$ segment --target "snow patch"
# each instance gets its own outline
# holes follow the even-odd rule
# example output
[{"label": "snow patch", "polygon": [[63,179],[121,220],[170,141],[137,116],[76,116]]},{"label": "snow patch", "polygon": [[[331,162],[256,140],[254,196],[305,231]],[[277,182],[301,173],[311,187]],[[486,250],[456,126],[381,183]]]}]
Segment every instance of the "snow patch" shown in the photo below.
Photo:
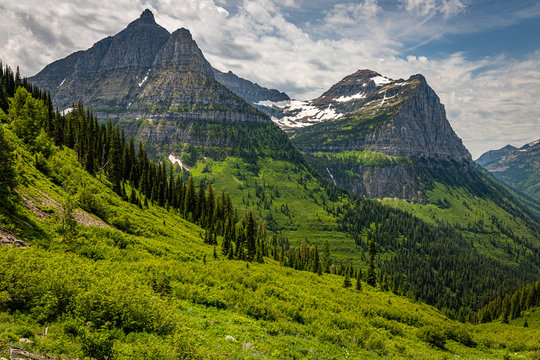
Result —
[{"label": "snow patch", "polygon": [[335,185],[337,186],[336,182],[333,176],[329,170],[327,166],[326,169],[332,180],[334,184]]},{"label": "snow patch", "polygon": [[64,78],[60,84],[59,83],[58,87],[61,87],[64,83],[67,78],[68,77]]},{"label": "snow patch", "polygon": [[65,115],[72,112],[74,110],[72,109],[74,108],[70,107],[65,109],[60,113],[63,115]]},{"label": "snow patch", "polygon": [[280,108],[284,108],[289,105],[290,105],[291,101],[290,100],[286,100],[277,102],[269,100],[263,100],[256,103],[255,104],[255,105],[260,106],[275,107]]},{"label": "snow patch", "polygon": [[350,96],[343,96],[335,99],[335,101],[340,102],[346,102],[357,99],[361,99],[366,97],[366,94],[362,92],[360,93],[354,94]]},{"label": "snow patch", "polygon": [[371,78],[371,80],[373,80],[377,86],[378,86],[382,85],[387,84],[393,81],[393,80],[386,77],[380,76],[376,76]]},{"label": "snow patch", "polygon": [[171,153],[168,158],[169,160],[173,165],[178,164],[179,164],[180,167],[187,170],[187,171],[191,171],[190,170],[187,166],[184,165],[180,159],[176,157]]},{"label": "snow patch", "polygon": [[279,126],[283,128],[299,128],[312,125],[324,121],[336,119],[342,116],[342,114],[338,113],[334,109],[329,106],[324,109],[319,108],[310,104],[311,102],[292,100],[287,107],[283,108],[285,112],[286,112],[291,114],[279,119],[272,117],[272,120]]},{"label": "snow patch", "polygon": [[138,86],[141,87],[148,78],[148,75],[151,70],[151,68],[149,69],[148,70],[145,76],[142,81],[138,83]]}]

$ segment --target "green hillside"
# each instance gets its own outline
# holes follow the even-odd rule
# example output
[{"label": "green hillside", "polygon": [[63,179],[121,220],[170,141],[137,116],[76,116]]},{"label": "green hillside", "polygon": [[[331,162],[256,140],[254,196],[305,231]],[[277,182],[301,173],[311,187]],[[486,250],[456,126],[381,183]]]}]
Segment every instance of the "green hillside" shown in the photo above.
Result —
[{"label": "green hillside", "polygon": [[[435,359],[457,357],[470,359],[495,358],[537,358],[540,350],[538,328],[496,324],[471,325],[454,322],[434,308],[360,282],[360,289],[344,287],[344,277],[325,273],[321,275],[280,266],[278,261],[266,256],[261,263],[225,259],[219,246],[205,244],[205,230],[183,219],[178,210],[161,207],[151,200],[147,206],[129,203],[114,191],[114,185],[103,172],[92,176],[84,168],[75,151],[48,141],[29,143],[16,136],[11,123],[1,127],[0,140],[6,139],[16,175],[16,185],[3,176],[0,224],[3,237],[11,243],[0,248],[0,356],[8,357],[12,350],[72,358],[120,359],[241,358],[412,358]],[[312,186],[313,179],[306,179],[306,188]],[[129,183],[122,183],[125,192],[129,193]],[[6,156],[1,164],[10,164]],[[278,168],[279,162],[268,167]]]}]

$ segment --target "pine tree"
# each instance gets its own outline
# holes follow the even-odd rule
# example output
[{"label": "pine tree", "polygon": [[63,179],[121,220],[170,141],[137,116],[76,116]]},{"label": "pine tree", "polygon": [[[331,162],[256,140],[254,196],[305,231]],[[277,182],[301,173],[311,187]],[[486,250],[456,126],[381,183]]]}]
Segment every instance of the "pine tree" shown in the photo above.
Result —
[{"label": "pine tree", "polygon": [[111,130],[110,138],[110,142],[108,164],[108,178],[113,185],[113,190],[120,195],[121,191],[121,182],[123,177],[122,156],[122,145],[120,141],[120,137],[118,125]]},{"label": "pine tree", "polygon": [[360,270],[359,268],[359,270],[356,277],[356,290],[360,291],[361,289],[362,291],[362,287],[361,280],[362,274]]},{"label": "pine tree", "polygon": [[0,124],[0,196],[5,197],[16,185],[16,174],[14,166],[13,159],[12,147],[5,138],[3,126],[4,125]]},{"label": "pine tree", "polygon": [[248,211],[246,215],[245,238],[246,242],[247,258],[248,261],[253,261],[255,254],[255,239],[256,235],[255,232],[255,222],[252,211]]},{"label": "pine tree", "polygon": [[326,273],[329,272],[330,262],[330,253],[328,240],[325,240],[323,247],[322,260],[322,271]]},{"label": "pine tree", "polygon": [[348,288],[352,286],[351,282],[348,272],[346,272],[344,279],[343,287]]},{"label": "pine tree", "polygon": [[370,259],[367,272],[367,284],[371,286],[376,286],[375,262],[376,250],[376,249],[373,236],[371,239],[369,246],[369,253]]},{"label": "pine tree", "polygon": [[185,196],[184,212],[184,216],[188,219],[191,217],[193,220],[193,214],[195,210],[196,198],[196,192],[194,184],[193,178],[190,174],[190,178],[189,178]]}]

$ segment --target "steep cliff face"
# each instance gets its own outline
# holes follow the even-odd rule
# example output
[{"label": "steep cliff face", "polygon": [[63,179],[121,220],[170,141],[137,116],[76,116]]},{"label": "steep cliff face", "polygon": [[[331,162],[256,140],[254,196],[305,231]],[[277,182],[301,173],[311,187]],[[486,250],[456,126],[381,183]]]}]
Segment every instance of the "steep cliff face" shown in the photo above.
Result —
[{"label": "steep cliff face", "polygon": [[428,85],[423,76],[417,75],[410,78],[408,82],[416,82],[416,90],[409,100],[404,102],[395,116],[391,117],[374,131],[366,136],[364,149],[393,156],[430,158],[450,160],[472,160],[470,154],[453,130],[447,119],[444,107],[436,94]]},{"label": "steep cliff face", "polygon": [[528,195],[540,203],[540,140],[538,140],[518,148],[508,145],[498,150],[492,150],[485,153],[475,161],[494,175],[494,176],[508,185]]},{"label": "steep cliff face", "polygon": [[[431,89],[422,75],[415,75],[406,80],[393,80],[368,70],[360,70],[339,82],[310,104],[318,109],[332,110],[340,115],[324,121],[315,121],[308,115],[299,126],[288,129],[292,141],[302,151],[313,156],[308,157],[313,165],[330,180],[343,187],[359,194],[370,197],[396,197],[420,201],[430,182],[424,175],[434,172],[442,173],[449,162],[459,163],[466,173],[472,165],[471,156],[448,122],[444,108],[435,92]],[[460,172],[453,168],[453,175]],[[359,161],[366,158],[371,161]]]},{"label": "steep cliff face", "polygon": [[237,95],[245,100],[250,104],[255,105],[262,101],[266,101],[277,102],[290,100],[288,95],[275,89],[268,89],[250,81],[242,78],[236,75],[230,71],[226,73],[213,68],[213,70],[215,79]]},{"label": "steep cliff face", "polygon": [[156,151],[186,143],[219,145],[218,139],[226,139],[226,135],[220,134],[215,125],[212,132],[192,134],[190,130],[195,122],[230,123],[254,123],[271,124],[270,118],[252,107],[217,81],[212,67],[206,59],[187,29],[182,28],[171,34],[155,22],[153,14],[146,9],[140,17],[114,36],[103,39],[86,51],[80,51],[48,66],[29,80],[51,92],[53,103],[61,109],[68,109],[72,103],[82,100],[84,104],[93,108],[96,115],[102,119],[110,118],[120,123],[128,132],[148,142],[152,141]]}]

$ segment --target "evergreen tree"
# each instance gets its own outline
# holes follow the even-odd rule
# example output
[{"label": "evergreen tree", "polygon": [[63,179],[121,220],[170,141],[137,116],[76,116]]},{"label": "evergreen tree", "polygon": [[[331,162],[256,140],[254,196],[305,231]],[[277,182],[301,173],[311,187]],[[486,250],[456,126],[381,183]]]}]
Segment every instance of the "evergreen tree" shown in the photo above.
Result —
[{"label": "evergreen tree", "polygon": [[375,262],[376,250],[376,249],[373,236],[371,239],[369,246],[369,254],[370,258],[367,273],[367,284],[371,286],[376,286]]},{"label": "evergreen tree", "polygon": [[362,291],[362,287],[361,280],[362,274],[360,270],[359,268],[359,270],[356,277],[356,290],[360,291],[361,289]]},{"label": "evergreen tree", "polygon": [[108,167],[108,178],[113,185],[113,189],[116,193],[121,194],[121,182],[123,177],[122,154],[123,154],[118,125],[111,131],[110,140],[109,154]]},{"label": "evergreen tree", "polygon": [[352,286],[351,282],[348,272],[346,272],[344,279],[343,287],[348,288]]},{"label": "evergreen tree", "polygon": [[0,196],[3,197],[7,195],[10,191],[16,184],[16,174],[13,161],[13,149],[5,138],[3,125],[0,123]]},{"label": "evergreen tree", "polygon": [[323,247],[322,260],[322,271],[325,272],[329,272],[330,262],[330,253],[328,240],[325,240]]},{"label": "evergreen tree", "polygon": [[246,215],[245,237],[246,245],[246,250],[247,260],[251,262],[254,258],[255,254],[255,236],[256,238],[255,229],[255,222],[252,211],[248,211]]},{"label": "evergreen tree", "polygon": [[193,178],[190,174],[186,191],[185,197],[184,212],[184,216],[188,219],[193,219],[193,213],[195,212],[196,200],[196,192],[194,184]]}]

